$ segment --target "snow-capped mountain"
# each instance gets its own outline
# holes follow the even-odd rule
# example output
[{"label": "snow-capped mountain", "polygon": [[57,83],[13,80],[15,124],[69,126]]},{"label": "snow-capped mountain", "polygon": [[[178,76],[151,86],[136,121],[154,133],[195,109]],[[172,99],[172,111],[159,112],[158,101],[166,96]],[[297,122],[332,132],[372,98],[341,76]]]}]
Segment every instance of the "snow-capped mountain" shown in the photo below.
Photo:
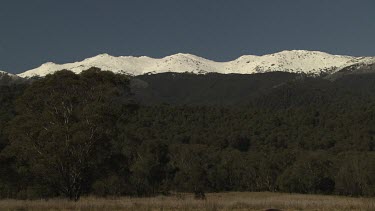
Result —
[{"label": "snow-capped mountain", "polygon": [[0,74],[11,74],[9,73],[8,73],[5,71],[0,70]]},{"label": "snow-capped mountain", "polygon": [[22,78],[16,75],[3,71],[0,70],[0,86],[5,85],[15,84],[22,83],[28,80],[27,79]]},{"label": "snow-capped mountain", "polygon": [[96,67],[105,70],[132,75],[141,75],[151,73],[175,72],[179,73],[183,72],[187,72],[199,74],[204,73],[215,72],[225,74],[233,73],[244,74],[248,74],[279,71],[310,74],[315,75],[323,73],[334,73],[346,67],[362,63],[375,63],[375,57],[356,57],[336,55],[332,55],[327,53],[316,51],[294,50],[290,51],[283,51],[278,53],[265,55],[261,56],[249,55],[242,56],[235,60],[226,62],[217,62],[193,55],[180,53],[162,58],[152,58],[144,56],[139,57],[125,56],[116,57],[107,54],[103,54],[77,62],[64,64],[57,64],[50,62],[44,64],[37,68],[18,74],[22,77],[44,76],[63,69],[67,69],[77,73],[92,67]]},{"label": "snow-capped mountain", "polygon": [[0,70],[0,77],[7,76],[13,78],[17,78],[19,77],[15,75],[7,72],[5,71]]}]

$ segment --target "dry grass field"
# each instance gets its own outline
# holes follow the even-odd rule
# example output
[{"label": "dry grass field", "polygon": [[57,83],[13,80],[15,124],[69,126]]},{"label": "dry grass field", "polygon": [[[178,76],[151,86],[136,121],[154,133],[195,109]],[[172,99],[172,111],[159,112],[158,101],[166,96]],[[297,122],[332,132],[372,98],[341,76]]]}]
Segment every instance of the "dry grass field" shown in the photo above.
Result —
[{"label": "dry grass field", "polygon": [[24,210],[90,210],[143,210],[147,211],[158,210],[182,210],[186,211],[195,210],[205,210],[209,211],[222,210],[315,210],[325,210],[329,211],[338,210],[375,210],[375,198],[355,198],[334,196],[312,195],[269,193],[229,192],[231,193],[215,193],[207,194],[207,200],[194,200],[192,194],[174,194],[170,196],[162,196],[147,198],[129,198],[125,197],[121,198],[108,199],[89,197],[84,197],[78,202],[72,202],[60,199],[24,201],[20,200],[0,200],[0,210],[15,210],[19,211]]}]

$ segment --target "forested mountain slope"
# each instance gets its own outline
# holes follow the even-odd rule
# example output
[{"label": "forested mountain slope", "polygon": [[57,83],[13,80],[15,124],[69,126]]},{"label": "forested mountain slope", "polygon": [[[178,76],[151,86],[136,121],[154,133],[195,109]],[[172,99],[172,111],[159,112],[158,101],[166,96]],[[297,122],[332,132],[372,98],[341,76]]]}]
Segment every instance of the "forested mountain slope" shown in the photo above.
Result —
[{"label": "forested mountain slope", "polygon": [[170,73],[129,77],[93,68],[80,74],[64,71],[26,83],[0,86],[0,100],[1,104],[0,121],[0,197],[29,199],[34,198],[66,197],[75,201],[82,195],[111,196],[148,196],[173,192],[193,192],[200,197],[205,192],[232,191],[277,191],[284,192],[338,194],[353,196],[375,196],[375,154],[375,73],[341,75],[333,80],[328,80],[324,77],[308,77],[304,75],[279,72],[253,75],[217,74],[196,75]]}]

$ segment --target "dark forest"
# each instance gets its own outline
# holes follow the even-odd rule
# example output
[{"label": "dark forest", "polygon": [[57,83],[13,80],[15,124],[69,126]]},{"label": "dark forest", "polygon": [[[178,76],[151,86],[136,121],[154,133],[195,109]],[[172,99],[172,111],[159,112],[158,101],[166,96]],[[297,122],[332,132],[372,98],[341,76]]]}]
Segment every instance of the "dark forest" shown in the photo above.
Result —
[{"label": "dark forest", "polygon": [[0,198],[31,199],[61,197],[77,200],[84,195],[109,196],[149,196],[174,192],[191,192],[202,198],[208,192],[241,191],[262,191],[344,195],[353,196],[375,196],[375,74],[350,75],[332,79],[287,73],[269,73],[239,76],[234,74],[224,75],[216,74],[196,75],[171,73],[130,77],[93,68],[77,75],[69,71],[61,71],[43,78],[36,78],[12,83],[9,78],[2,80],[0,88]]}]

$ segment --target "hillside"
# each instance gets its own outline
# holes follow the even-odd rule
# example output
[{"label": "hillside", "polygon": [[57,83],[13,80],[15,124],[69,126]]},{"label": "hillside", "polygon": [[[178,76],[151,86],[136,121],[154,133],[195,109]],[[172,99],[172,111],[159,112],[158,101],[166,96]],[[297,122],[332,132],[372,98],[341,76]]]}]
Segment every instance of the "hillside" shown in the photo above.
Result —
[{"label": "hillside", "polygon": [[143,104],[151,105],[164,103],[168,104],[181,105],[185,104],[190,105],[229,105],[248,104],[252,98],[258,97],[267,93],[273,89],[299,77],[298,74],[279,72],[271,72],[273,73],[253,74],[222,74],[212,73],[201,75],[182,73],[165,73],[149,75],[143,75],[132,78],[131,83],[132,91],[139,102]]}]

